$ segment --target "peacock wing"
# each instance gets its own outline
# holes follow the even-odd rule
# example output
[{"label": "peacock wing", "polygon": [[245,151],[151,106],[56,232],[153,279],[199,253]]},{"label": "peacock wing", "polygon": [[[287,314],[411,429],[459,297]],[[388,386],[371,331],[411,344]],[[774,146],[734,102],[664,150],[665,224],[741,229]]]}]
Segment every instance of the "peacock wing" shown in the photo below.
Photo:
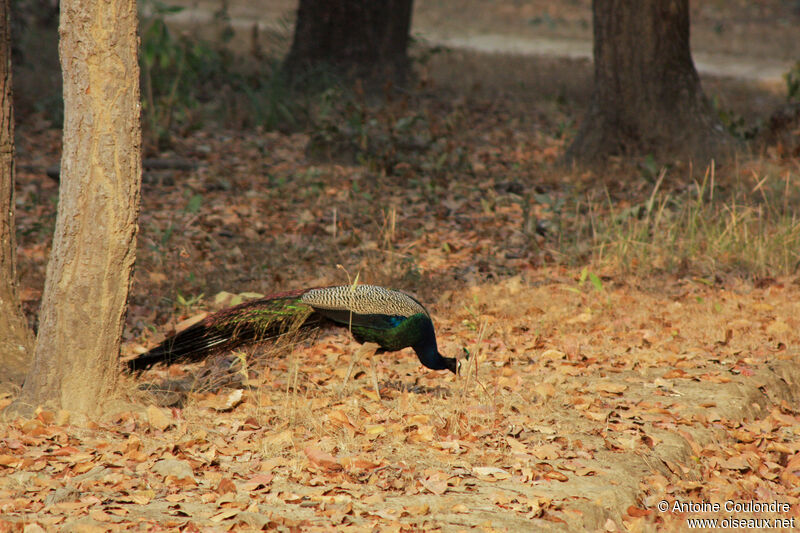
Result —
[{"label": "peacock wing", "polygon": [[361,314],[352,312],[348,310],[315,308],[315,311],[319,314],[341,326],[348,327],[370,328],[380,330],[387,330],[395,328],[407,318],[402,316],[378,314]]}]

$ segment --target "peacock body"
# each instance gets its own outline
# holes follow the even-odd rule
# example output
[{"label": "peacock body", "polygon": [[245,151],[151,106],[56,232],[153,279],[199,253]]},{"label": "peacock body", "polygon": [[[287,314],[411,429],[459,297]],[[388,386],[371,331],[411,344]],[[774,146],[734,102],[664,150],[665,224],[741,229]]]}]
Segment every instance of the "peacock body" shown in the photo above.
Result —
[{"label": "peacock body", "polygon": [[406,293],[371,285],[348,285],[320,288],[304,289],[276,294],[221,310],[167,339],[157,346],[127,363],[131,371],[138,372],[160,363],[195,362],[217,353],[291,333],[308,331],[326,323],[348,328],[358,343],[373,342],[379,345],[382,351],[397,351],[407,347],[414,349],[421,363],[431,369],[457,371],[457,359],[442,356],[438,351],[433,323],[428,312],[420,302]]}]

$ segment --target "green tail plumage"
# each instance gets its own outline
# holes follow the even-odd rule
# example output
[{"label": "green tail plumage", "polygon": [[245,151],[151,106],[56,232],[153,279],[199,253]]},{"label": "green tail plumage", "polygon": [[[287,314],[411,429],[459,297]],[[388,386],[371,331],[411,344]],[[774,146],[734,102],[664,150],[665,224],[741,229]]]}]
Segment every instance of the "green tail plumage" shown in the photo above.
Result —
[{"label": "green tail plumage", "polygon": [[139,372],[161,362],[170,363],[200,361],[213,354],[228,351],[240,346],[270,339],[287,333],[303,331],[327,323],[349,328],[357,342],[374,342],[380,346],[382,351],[395,351],[408,347],[413,348],[422,364],[431,369],[446,369],[457,372],[457,361],[453,358],[444,357],[438,352],[433,324],[427,311],[416,299],[402,292],[369,285],[357,285],[307,289],[277,294],[221,310],[169,338],[148,352],[127,362],[129,370]]}]

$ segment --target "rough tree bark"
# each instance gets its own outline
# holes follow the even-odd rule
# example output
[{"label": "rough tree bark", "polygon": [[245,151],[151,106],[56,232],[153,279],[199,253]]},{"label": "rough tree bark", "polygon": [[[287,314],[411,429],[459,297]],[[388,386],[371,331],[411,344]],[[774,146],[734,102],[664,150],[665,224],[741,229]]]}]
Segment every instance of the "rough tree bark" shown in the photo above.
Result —
[{"label": "rough tree bark", "polygon": [[565,156],[568,161],[591,163],[611,155],[637,155],[652,154],[657,157],[688,157],[698,162],[726,155],[732,146],[732,141],[705,98],[691,56],[689,42],[689,0],[593,0],[593,11],[595,84],[590,108]]},{"label": "rough tree bark", "polygon": [[61,0],[59,53],[62,61],[64,105],[63,149],[57,219],[40,312],[38,336],[33,361],[20,397],[12,407],[17,413],[41,404],[91,415],[100,412],[116,381],[119,351],[134,259],[141,176],[141,145],[139,75],[137,56],[137,8],[135,0]]},{"label": "rough tree bark", "polygon": [[17,287],[14,203],[14,123],[12,91],[10,5],[10,0],[0,0],[0,75],[0,385],[21,385],[28,367],[33,346],[33,337],[21,309]]},{"label": "rough tree bark", "polygon": [[401,81],[405,79],[409,65],[407,52],[413,0],[345,0],[332,2],[328,0],[300,0],[293,42],[285,63],[286,68],[292,75],[320,65],[331,66],[343,74],[367,77],[371,79],[388,78]]}]

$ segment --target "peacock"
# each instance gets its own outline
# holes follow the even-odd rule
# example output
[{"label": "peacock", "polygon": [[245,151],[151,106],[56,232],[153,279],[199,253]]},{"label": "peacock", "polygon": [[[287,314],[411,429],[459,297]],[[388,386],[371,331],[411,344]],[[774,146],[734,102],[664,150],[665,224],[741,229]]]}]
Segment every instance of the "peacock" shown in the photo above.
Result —
[{"label": "peacock", "polygon": [[455,358],[441,356],[438,350],[434,328],[429,313],[419,301],[406,293],[378,286],[362,284],[303,289],[275,294],[221,310],[168,338],[152,349],[127,362],[128,370],[140,372],[158,363],[196,362],[214,354],[231,350],[237,347],[296,332],[305,332],[327,323],[348,328],[358,343],[372,342],[378,344],[381,352],[397,351],[410,346],[415,351],[422,365],[433,370],[447,369],[457,374],[459,364]]}]

